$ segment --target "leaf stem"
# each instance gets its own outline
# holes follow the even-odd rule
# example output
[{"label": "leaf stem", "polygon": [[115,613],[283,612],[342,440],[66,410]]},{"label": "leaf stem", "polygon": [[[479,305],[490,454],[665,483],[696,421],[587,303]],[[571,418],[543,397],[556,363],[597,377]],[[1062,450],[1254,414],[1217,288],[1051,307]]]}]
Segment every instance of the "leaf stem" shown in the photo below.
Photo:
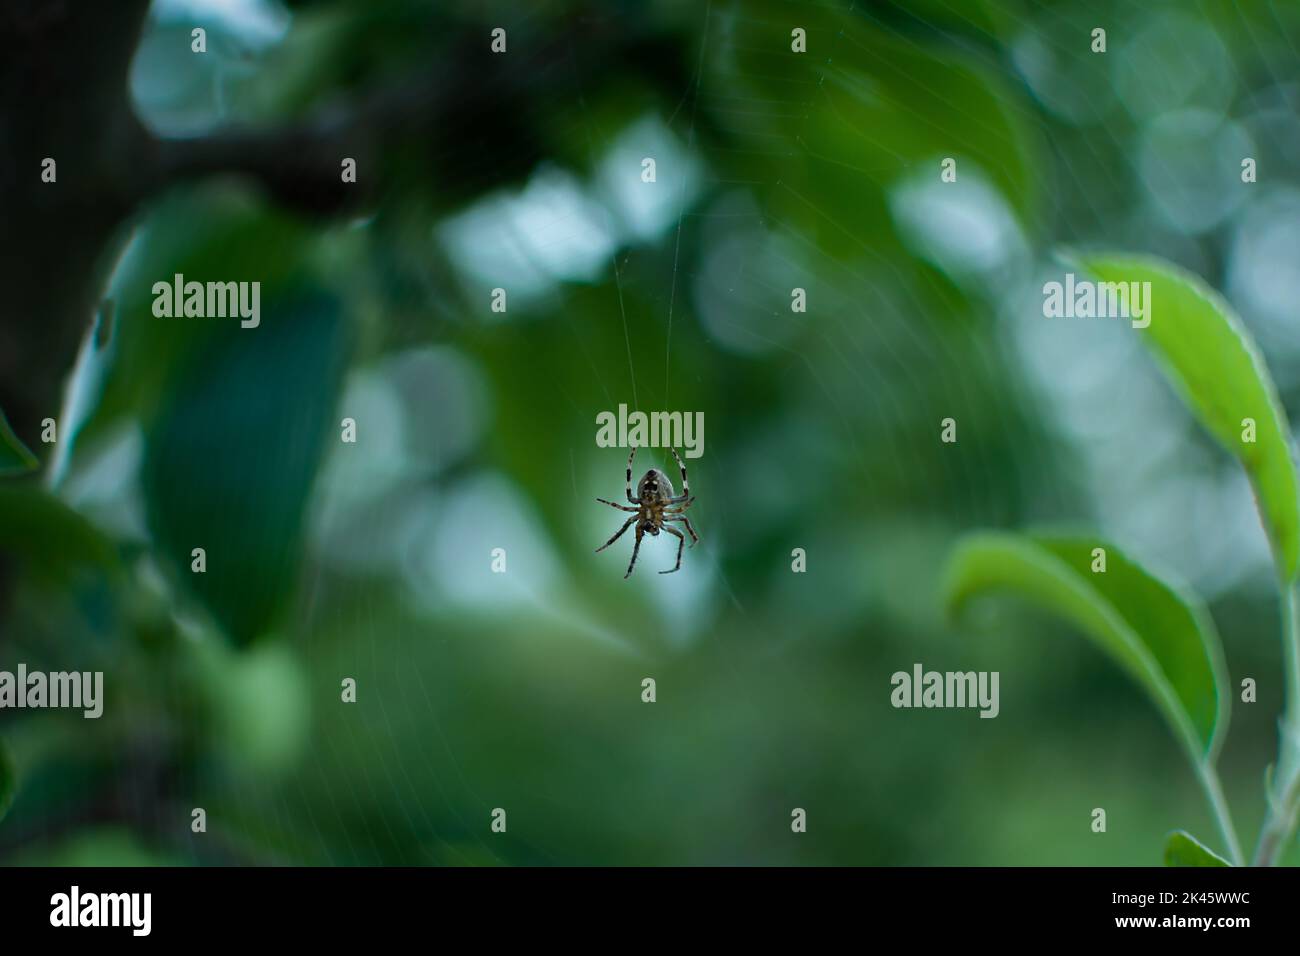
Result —
[{"label": "leaf stem", "polygon": [[1279,753],[1273,780],[1274,792],[1269,793],[1269,812],[1261,833],[1254,860],[1256,866],[1273,866],[1294,830],[1297,814],[1300,809],[1300,628],[1300,620],[1297,616],[1296,593],[1292,582],[1284,578],[1280,586],[1282,633],[1286,679],[1286,709],[1279,723]]},{"label": "leaf stem", "polygon": [[1216,768],[1209,760],[1196,761],[1197,774],[1211,807],[1221,834],[1226,844],[1230,861],[1236,866],[1244,866],[1244,858],[1227,802],[1224,796]]},{"label": "leaf stem", "polygon": [[1284,662],[1287,674],[1287,701],[1286,722],[1293,731],[1300,726],[1300,629],[1300,620],[1297,619],[1296,592],[1291,582],[1287,581],[1282,585],[1281,610],[1283,630]]}]

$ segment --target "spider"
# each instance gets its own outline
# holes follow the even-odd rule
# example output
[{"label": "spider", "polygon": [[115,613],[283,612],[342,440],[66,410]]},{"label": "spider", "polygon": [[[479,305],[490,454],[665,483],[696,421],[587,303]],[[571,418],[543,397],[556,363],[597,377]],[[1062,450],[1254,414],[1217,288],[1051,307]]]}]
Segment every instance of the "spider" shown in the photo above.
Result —
[{"label": "spider", "polygon": [[632,463],[637,450],[634,446],[628,458],[626,473],[626,498],[635,508],[598,498],[598,502],[606,504],[621,511],[633,513],[616,533],[595,552],[598,553],[613,544],[632,524],[636,523],[635,544],[625,578],[631,575],[636,562],[643,535],[647,533],[655,537],[663,530],[677,537],[679,542],[675,568],[658,573],[671,573],[680,569],[685,538],[679,530],[669,526],[667,522],[682,522],[691,538],[692,548],[700,540],[684,512],[695,500],[689,491],[686,469],[675,449],[670,450],[680,469],[683,486],[683,495],[675,496],[670,480],[661,470],[652,468],[638,481],[636,497],[631,493]]}]

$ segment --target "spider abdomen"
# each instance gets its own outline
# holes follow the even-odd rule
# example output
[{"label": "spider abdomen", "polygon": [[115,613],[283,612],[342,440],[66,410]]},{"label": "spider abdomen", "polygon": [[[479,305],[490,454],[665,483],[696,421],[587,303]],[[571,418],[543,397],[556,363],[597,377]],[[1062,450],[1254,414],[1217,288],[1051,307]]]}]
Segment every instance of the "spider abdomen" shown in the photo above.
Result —
[{"label": "spider abdomen", "polygon": [[674,496],[674,490],[670,480],[665,473],[658,469],[650,469],[641,479],[637,487],[637,497],[644,502],[658,501],[663,503]]}]

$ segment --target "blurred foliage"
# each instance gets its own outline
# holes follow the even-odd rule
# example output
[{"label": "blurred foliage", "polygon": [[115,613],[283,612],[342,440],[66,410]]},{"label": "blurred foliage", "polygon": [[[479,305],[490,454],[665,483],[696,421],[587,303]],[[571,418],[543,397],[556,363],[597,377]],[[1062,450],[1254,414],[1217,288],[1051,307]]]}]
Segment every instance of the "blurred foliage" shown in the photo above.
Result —
[{"label": "blurred foliage", "polygon": [[[104,267],[117,315],[106,373],[60,475],[0,485],[0,566],[13,571],[0,602],[0,668],[105,670],[105,716],[3,711],[0,729],[18,780],[0,838],[0,862],[446,864],[1154,864],[1172,819],[1201,834],[1214,826],[1156,711],[1096,650],[1030,609],[972,641],[944,621],[939,598],[943,556],[962,530],[1088,519],[1132,554],[1171,563],[1209,596],[1233,677],[1257,676],[1260,703],[1242,706],[1220,767],[1244,832],[1255,830],[1282,697],[1265,541],[1226,455],[1197,431],[1123,328],[1043,320],[1040,288],[1061,245],[1140,249],[1179,263],[1227,292],[1267,349],[1285,407],[1300,403],[1300,348],[1264,328],[1300,278],[1279,265],[1264,284],[1236,255],[1250,215],[1295,232],[1300,143],[1275,116],[1295,105],[1297,8],[1278,4],[850,2],[435,4],[421,0],[252,2],[225,16],[197,0],[157,2],[132,72],[132,97],[144,123],[173,136],[349,108],[367,90],[415,87],[505,25],[511,50],[495,69],[439,79],[456,108],[442,127],[402,126],[391,148],[358,164],[373,200],[357,213],[323,222],[279,209],[253,181],[219,176],[157,196]],[[648,540],[628,582],[623,547],[592,553],[617,527],[595,497],[619,494],[626,453],[594,446],[595,416],[619,407],[704,413],[704,457],[688,459],[700,544],[670,576],[673,540]],[[1001,715],[891,709],[889,675],[918,661],[936,669],[1001,671]],[[260,280],[262,321],[154,318],[150,287],[179,273],[191,280]],[[1260,183],[1242,185],[1233,155],[1224,181],[1177,161],[1204,139],[1235,148],[1244,136],[1260,157]],[[512,58],[556,37],[554,62],[522,75]],[[193,23],[209,30],[205,59],[185,53]],[[487,98],[509,107],[499,127],[474,109]],[[1109,52],[1091,53],[1089,31],[1108,24]],[[1095,806],[1108,808],[1109,833],[1089,831]],[[492,808],[508,810],[508,833],[489,832]],[[792,808],[808,810],[808,833],[790,833]],[[508,289],[508,312],[491,312],[490,289]],[[807,550],[808,573],[791,574],[791,549]],[[808,53],[791,52],[792,27],[807,29]],[[957,444],[938,440],[945,417],[958,420]],[[657,158],[657,182],[640,182],[643,156]],[[943,158],[957,159],[957,183],[939,182]],[[507,549],[508,573],[490,572],[494,547]],[[808,290],[808,312],[790,311],[794,287]],[[207,833],[190,831],[192,808],[207,810]],[[657,679],[657,703],[640,702],[645,676]],[[666,452],[646,450],[638,467],[665,466]],[[356,444],[339,441],[344,417],[357,421]],[[207,550],[206,573],[189,571],[194,547]],[[357,703],[340,701],[343,679],[357,680]],[[611,63],[609,36],[634,40]]]},{"label": "blurred foliage", "polygon": [[20,474],[34,469],[37,465],[37,460],[32,453],[13,432],[2,412],[0,412],[0,475]]},{"label": "blurred foliage", "polygon": [[6,813],[10,805],[15,787],[15,775],[12,761],[2,743],[0,743],[0,819]]}]

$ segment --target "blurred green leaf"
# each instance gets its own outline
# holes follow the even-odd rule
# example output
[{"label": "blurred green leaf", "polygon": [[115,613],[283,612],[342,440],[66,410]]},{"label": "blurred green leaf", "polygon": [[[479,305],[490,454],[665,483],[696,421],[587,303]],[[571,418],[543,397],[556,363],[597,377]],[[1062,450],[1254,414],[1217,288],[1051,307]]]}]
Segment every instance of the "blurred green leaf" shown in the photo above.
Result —
[{"label": "blurred green leaf", "polygon": [[882,8],[882,12],[887,12],[899,19],[901,29],[910,27],[920,35],[929,38],[949,37],[955,34],[974,44],[988,43],[997,38],[1010,38],[1023,31],[1026,17],[1012,5],[992,0],[976,0],[956,6],[942,0],[909,0],[906,4]]},{"label": "blurred green leaf", "polygon": [[[1214,756],[1228,721],[1227,675],[1217,633],[1206,610],[1195,597],[1179,592],[1139,566],[1112,545],[1094,539],[988,533],[967,536],[952,556],[946,578],[946,603],[956,613],[973,597],[988,592],[1012,592],[1066,618],[1091,638],[1136,678],[1157,704],[1196,765]],[[1106,571],[1092,573],[1093,548],[1105,548]]]},{"label": "blurred green leaf", "polygon": [[1,409],[0,411],[0,476],[23,474],[34,470],[38,465],[38,459],[13,431]]},{"label": "blurred green leaf", "polygon": [[16,771],[3,740],[0,740],[0,821],[3,819],[11,804],[16,786]]},{"label": "blurred green leaf", "polygon": [[[731,57],[737,68],[705,73],[704,82],[714,84],[710,99],[719,102],[718,124],[743,147],[710,159],[728,163],[728,174],[754,182],[765,213],[773,225],[795,228],[800,239],[810,240],[824,253],[842,260],[906,259],[889,207],[888,191],[902,180],[915,178],[938,185],[942,158],[957,159],[960,184],[974,179],[977,166],[1023,225],[1033,225],[1040,215],[1039,137],[1025,121],[1019,93],[983,58],[955,44],[922,44],[880,28],[867,18],[843,17],[832,7],[806,6],[800,10],[799,25],[807,30],[808,55],[793,53],[784,3],[760,6],[768,14],[742,18],[730,28]],[[747,101],[761,104],[761,109],[739,109],[737,90],[749,90]]]},{"label": "blurred green leaf", "polygon": [[301,663],[283,643],[267,642],[257,647],[237,651],[213,641],[196,647],[196,659],[201,662],[202,687],[209,697],[208,705],[218,725],[218,747],[230,767],[261,779],[291,771],[311,729],[310,694]]},{"label": "blurred green leaf", "polygon": [[1185,831],[1180,830],[1169,833],[1164,852],[1164,865],[1168,867],[1226,867],[1232,865],[1207,848]]},{"label": "blurred green leaf", "polygon": [[21,559],[26,570],[53,581],[63,581],[74,568],[88,566],[106,570],[116,565],[117,557],[114,547],[90,522],[39,486],[27,483],[0,486],[0,554],[12,554]]},{"label": "blurred green leaf", "polygon": [[[236,643],[245,645],[269,630],[294,591],[305,507],[333,418],[345,363],[348,335],[339,302],[301,281],[287,288],[262,288],[262,325],[246,330],[233,323],[199,355],[179,368],[168,384],[165,408],[147,436],[143,475],[149,522],[161,557]],[[205,549],[206,573],[191,572],[192,550]]]},{"label": "blurred green leaf", "polygon": [[272,297],[300,278],[315,241],[305,223],[272,208],[230,182],[219,180],[169,195],[154,205],[132,239],[132,252],[113,275],[108,292],[118,307],[113,341],[115,352],[100,401],[78,440],[94,440],[95,434],[145,410],[166,406],[168,388],[176,388],[174,369],[215,348],[232,333],[255,334],[257,330],[232,330],[228,322],[187,319],[160,319],[152,314],[153,282],[179,274],[201,281],[248,277],[260,281],[264,314],[274,318]]},{"label": "blurred green leaf", "polygon": [[188,862],[175,855],[156,850],[146,845],[141,838],[123,826],[102,826],[89,828],[49,844],[41,843],[15,857],[13,863],[18,866],[54,867],[139,867],[180,866]]},{"label": "blurred green leaf", "polygon": [[[1289,449],[1288,425],[1274,385],[1259,350],[1229,304],[1198,277],[1162,259],[1115,254],[1079,255],[1078,264],[1106,282],[1150,282],[1150,325],[1140,331],[1144,342],[1154,351],[1179,392],[1201,422],[1243,464],[1254,487],[1264,527],[1272,544],[1275,560],[1284,579],[1294,580],[1300,560],[1300,504],[1297,499],[1297,480]],[[1242,442],[1243,419],[1252,418],[1256,425],[1256,441]]]}]

